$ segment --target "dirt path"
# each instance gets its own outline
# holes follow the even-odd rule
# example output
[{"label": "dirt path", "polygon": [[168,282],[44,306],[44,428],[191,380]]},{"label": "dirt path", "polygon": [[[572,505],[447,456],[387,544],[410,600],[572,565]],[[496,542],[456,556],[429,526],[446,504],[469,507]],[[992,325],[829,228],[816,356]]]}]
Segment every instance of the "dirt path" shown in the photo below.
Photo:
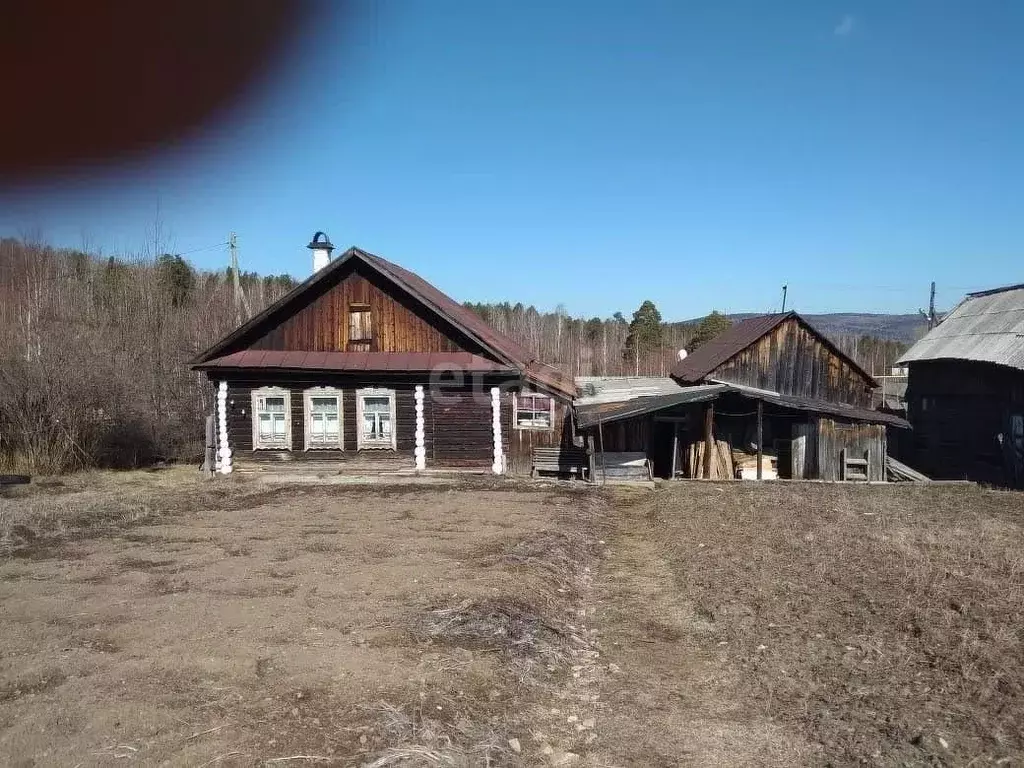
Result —
[{"label": "dirt path", "polygon": [[595,684],[599,694],[596,743],[587,761],[594,765],[795,765],[815,761],[816,751],[799,736],[771,722],[771,712],[748,703],[740,670],[731,665],[716,637],[715,621],[698,606],[682,600],[675,586],[678,574],[672,567],[672,541],[665,539],[663,493],[619,491],[616,495],[617,512],[606,534],[603,562],[588,602],[600,642],[601,654]]}]

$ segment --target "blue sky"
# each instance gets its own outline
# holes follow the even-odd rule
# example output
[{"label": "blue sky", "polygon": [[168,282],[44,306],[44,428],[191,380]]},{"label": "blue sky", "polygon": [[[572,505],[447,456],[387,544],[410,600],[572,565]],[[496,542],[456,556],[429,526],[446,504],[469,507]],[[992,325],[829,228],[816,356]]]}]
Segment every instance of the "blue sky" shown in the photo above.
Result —
[{"label": "blue sky", "polygon": [[201,268],[225,265],[227,233],[237,231],[244,269],[307,276],[312,262],[304,244],[320,228],[339,246],[359,245],[419,272],[459,300],[511,300],[588,316],[632,311],[650,297],[668,320],[699,316],[711,310],[756,311],[778,307],[782,283],[789,283],[790,305],[798,310],[910,312],[927,301],[928,281],[938,281],[940,306],[952,305],[964,290],[1024,281],[1024,4],[1009,0],[966,2],[565,2],[482,3],[451,0],[396,0],[360,6],[347,16],[326,5],[316,25],[256,98],[197,138],[130,166],[96,169],[0,192],[0,235],[36,234],[53,243],[117,253],[146,250],[159,212],[165,250],[182,253]]}]

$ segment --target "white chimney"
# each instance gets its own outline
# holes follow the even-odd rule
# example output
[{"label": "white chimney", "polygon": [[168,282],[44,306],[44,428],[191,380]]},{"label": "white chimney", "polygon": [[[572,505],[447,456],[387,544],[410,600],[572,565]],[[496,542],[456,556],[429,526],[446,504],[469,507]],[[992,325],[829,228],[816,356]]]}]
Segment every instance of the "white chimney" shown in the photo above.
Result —
[{"label": "white chimney", "polygon": [[313,251],[313,274],[318,272],[329,264],[331,260],[331,253],[334,248],[326,234],[321,231],[317,231],[314,235],[307,247]]},{"label": "white chimney", "polygon": [[688,353],[687,353],[686,349],[683,348],[678,351],[678,361],[682,361],[686,359]]}]

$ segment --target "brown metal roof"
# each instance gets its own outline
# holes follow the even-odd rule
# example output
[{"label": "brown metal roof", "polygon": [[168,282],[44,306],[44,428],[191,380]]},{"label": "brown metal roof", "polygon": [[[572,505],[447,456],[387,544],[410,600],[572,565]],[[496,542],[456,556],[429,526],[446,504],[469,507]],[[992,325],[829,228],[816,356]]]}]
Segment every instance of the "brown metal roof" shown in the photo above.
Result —
[{"label": "brown metal roof", "polygon": [[742,351],[774,329],[784,321],[797,313],[788,313],[763,315],[734,324],[728,329],[696,349],[674,367],[672,377],[689,384],[700,383],[704,378],[735,355]]},{"label": "brown metal roof", "polygon": [[424,372],[460,370],[470,372],[516,372],[516,370],[479,356],[464,352],[440,353],[323,352],[243,350],[197,364],[196,369],[259,369],[276,368],[292,370],[355,371],[379,372],[390,371],[405,371]]},{"label": "brown metal roof", "polygon": [[791,311],[785,313],[769,314],[748,319],[735,324],[697,349],[673,368],[672,377],[685,384],[695,384],[703,382],[712,372],[786,321],[793,318],[817,336],[823,343],[875,386],[874,378],[852,359],[796,312]]},{"label": "brown metal roof", "polygon": [[[528,381],[540,387],[571,397],[576,396],[577,390],[574,380],[560,371],[537,360],[529,352],[509,338],[491,328],[474,312],[458,303],[416,274],[382,258],[352,246],[343,254],[280,299],[194,359],[192,365],[198,369],[209,367],[209,363],[255,328],[282,314],[290,304],[352,259],[358,259],[397,285],[479,344],[501,362],[520,371]],[[380,365],[400,366],[401,354],[381,353],[395,359],[389,363],[379,361]],[[378,370],[408,370],[408,368],[385,368]],[[354,353],[319,353],[329,355]],[[490,370],[504,370],[500,365]]]}]

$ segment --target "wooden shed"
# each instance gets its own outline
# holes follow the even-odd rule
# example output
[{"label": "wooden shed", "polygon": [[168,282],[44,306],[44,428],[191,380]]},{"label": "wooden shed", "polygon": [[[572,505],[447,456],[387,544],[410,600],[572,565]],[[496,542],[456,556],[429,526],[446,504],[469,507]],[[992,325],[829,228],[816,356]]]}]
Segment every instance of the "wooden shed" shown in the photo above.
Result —
[{"label": "wooden shed", "polygon": [[901,357],[900,363],[910,367],[906,397],[908,417],[914,428],[911,456],[914,466],[934,478],[973,480],[1024,489],[1024,285],[1017,285],[969,294],[934,328]]},{"label": "wooden shed", "polygon": [[901,430],[910,426],[902,418],[870,409],[874,378],[796,313],[791,312],[754,318],[738,324],[679,361],[670,378],[676,389],[649,397],[631,397],[617,403],[582,396],[576,400],[577,426],[612,451],[646,451],[657,475],[727,479],[737,477],[883,481],[886,477],[887,425]]},{"label": "wooden shed", "polygon": [[225,471],[287,461],[316,462],[326,470],[424,470],[434,468],[466,468],[497,472],[529,472],[533,447],[572,444],[571,400],[576,391],[573,382],[485,324],[479,317],[415,274],[380,257],[354,247],[332,261],[330,242],[319,232],[309,246],[314,252],[315,274],[278,301],[196,357],[192,367],[206,372],[217,393],[218,469]]}]

